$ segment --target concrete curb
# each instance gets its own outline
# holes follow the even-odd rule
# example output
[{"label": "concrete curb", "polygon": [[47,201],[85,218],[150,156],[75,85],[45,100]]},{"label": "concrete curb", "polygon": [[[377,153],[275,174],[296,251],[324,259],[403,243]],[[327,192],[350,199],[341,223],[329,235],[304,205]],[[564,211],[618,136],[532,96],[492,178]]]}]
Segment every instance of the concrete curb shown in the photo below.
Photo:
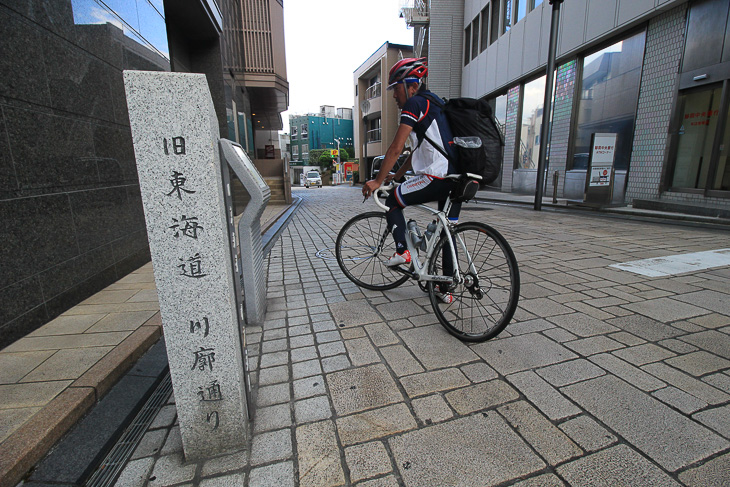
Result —
[{"label": "concrete curb", "polygon": [[159,338],[162,334],[161,319],[158,312],[90,369],[25,423],[0,445],[0,487],[15,487],[32,467],[37,464],[58,440],[74,426]]}]

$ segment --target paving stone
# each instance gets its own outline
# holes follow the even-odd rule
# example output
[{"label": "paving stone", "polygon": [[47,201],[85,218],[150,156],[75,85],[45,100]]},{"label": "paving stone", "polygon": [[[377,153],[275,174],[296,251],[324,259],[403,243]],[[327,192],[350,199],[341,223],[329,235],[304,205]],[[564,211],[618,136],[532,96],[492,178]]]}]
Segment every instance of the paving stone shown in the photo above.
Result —
[{"label": "paving stone", "polygon": [[534,408],[524,401],[520,401],[497,408],[499,412],[542,457],[551,465],[556,465],[583,454],[582,450],[560,430]]},{"label": "paving stone", "polygon": [[[408,318],[424,314],[427,312],[413,300],[407,300],[405,301],[400,301],[392,303],[378,305],[377,308],[381,314],[389,319],[399,319]],[[429,306],[429,312],[431,311]]]},{"label": "paving stone", "polygon": [[441,391],[453,389],[470,385],[470,381],[457,369],[452,368],[448,369],[444,369],[412,375],[400,378],[400,381],[409,397],[415,397]]},{"label": "paving stone", "polygon": [[589,452],[602,449],[616,442],[617,438],[612,434],[593,420],[587,416],[582,415],[575,418],[569,419],[558,426],[574,441],[582,448]]},{"label": "paving stone", "polygon": [[268,353],[286,350],[288,348],[288,344],[286,339],[279,339],[275,340],[264,341],[261,347],[261,353]]},{"label": "paving stone", "polygon": [[174,453],[179,453],[183,452],[183,448],[182,439],[179,426],[173,426],[170,430],[165,441],[165,443],[160,453],[161,456],[170,455]]},{"label": "paving stone", "polygon": [[639,314],[634,314],[609,320],[607,322],[625,331],[649,341],[657,341],[674,337],[683,333],[681,331],[669,325],[664,323]]},{"label": "paving stone", "polygon": [[591,337],[585,338],[564,343],[565,346],[582,356],[590,356],[598,353],[602,353],[623,348],[622,344],[604,335],[598,335]]},{"label": "paving stone", "polygon": [[333,421],[323,421],[297,427],[296,431],[297,447],[297,456],[299,467],[299,486],[304,487],[319,487],[340,486],[345,483],[345,477],[340,461],[340,453],[335,431],[335,427]]},{"label": "paving stone", "polygon": [[54,349],[44,351],[35,351],[11,353],[0,353],[0,384],[11,384],[19,381],[50,357],[56,353]]},{"label": "paving stone", "polygon": [[575,354],[566,348],[539,334],[528,334],[481,343],[472,347],[475,352],[500,373],[504,375],[554,364],[577,358]]},{"label": "paving stone", "polygon": [[[530,333],[535,333],[555,327],[555,325],[541,318],[542,319],[536,319],[515,323],[511,323],[508,327],[508,332],[513,335],[520,335]],[[521,287],[520,293],[521,296],[523,291]]]},{"label": "paving stone", "polygon": [[473,383],[483,382],[497,378],[498,375],[496,371],[483,362],[479,362],[470,364],[460,367],[460,369]]},{"label": "paving stone", "polygon": [[690,319],[691,322],[699,325],[705,328],[709,328],[713,329],[720,328],[725,326],[730,325],[730,316],[719,314],[713,313],[711,314],[705,315]]},{"label": "paving stone", "polygon": [[701,350],[672,358],[665,361],[666,363],[691,375],[698,377],[710,373],[725,369],[730,368],[730,361]]},{"label": "paving stone", "polygon": [[161,408],[150,425],[148,429],[167,428],[172,426],[177,416],[177,411],[176,406],[172,405],[166,405]]},{"label": "paving stone", "polygon": [[605,371],[584,359],[578,359],[571,361],[565,362],[535,370],[538,374],[553,386],[560,387],[577,382],[597,377],[605,374]]},{"label": "paving stone", "polygon": [[410,487],[429,485],[495,485],[526,476],[546,466],[513,431],[499,415],[493,412],[485,416],[480,414],[435,425],[389,439],[389,443],[405,486]]},{"label": "paving stone", "polygon": [[411,353],[402,345],[394,345],[379,349],[381,353],[396,376],[400,377],[403,376],[423,372],[424,369]]},{"label": "paving stone", "polygon": [[182,453],[175,453],[175,454],[164,456],[158,459],[155,463],[153,471],[148,484],[151,487],[165,487],[184,482],[191,481],[194,477],[197,466],[196,464],[185,464]]},{"label": "paving stone", "polygon": [[33,417],[38,412],[43,408],[37,407],[31,408],[25,407],[24,408],[10,409],[0,409],[0,442],[4,441],[7,438],[27,421]]},{"label": "paving stone", "polygon": [[726,405],[724,406],[718,407],[702,411],[693,415],[692,418],[710,428],[726,438],[730,438],[730,405]]},{"label": "paving stone", "polygon": [[291,359],[292,363],[296,363],[311,360],[318,358],[316,347],[312,346],[303,347],[291,350]]},{"label": "paving stone", "polygon": [[712,290],[704,290],[695,292],[678,295],[673,299],[698,306],[707,310],[713,311],[721,315],[730,316],[730,304],[727,298],[727,294]]},{"label": "paving stone", "polygon": [[289,344],[292,349],[304,347],[309,346],[314,346],[314,337],[310,334],[304,335],[296,336],[289,338]]},{"label": "paving stone", "polygon": [[640,450],[669,471],[674,471],[708,457],[730,446],[729,442],[673,410],[634,387],[612,376],[604,376],[598,378],[565,387],[563,391],[572,399],[610,428],[618,433]]},{"label": "paving stone", "polygon": [[130,458],[133,460],[145,457],[150,457],[156,454],[162,447],[168,432],[167,430],[162,429],[158,430],[154,430],[146,432],[135,449],[134,452]]},{"label": "paving stone", "polygon": [[566,485],[565,483],[553,474],[544,474],[542,475],[512,484],[513,487],[562,487]]},{"label": "paving stone", "polygon": [[292,426],[290,407],[288,403],[271,406],[256,409],[253,424],[253,428],[254,434],[267,431],[285,428]]},{"label": "paving stone", "polygon": [[203,464],[201,472],[201,477],[207,477],[232,472],[237,470],[241,470],[248,466],[248,450],[241,450],[234,453],[223,455],[206,460]]},{"label": "paving stone", "polygon": [[694,487],[707,486],[718,486],[727,485],[728,477],[728,472],[730,472],[730,454],[724,454],[705,463],[697,467],[689,469],[679,474],[679,480],[688,486]]},{"label": "paving stone", "polygon": [[291,430],[287,428],[281,430],[263,433],[253,436],[251,444],[250,461],[251,465],[254,466],[276,461],[288,459],[292,456],[292,449]]},{"label": "paving stone", "polygon": [[661,361],[676,355],[672,352],[650,343],[640,345],[627,348],[613,352],[614,355],[634,365],[640,366],[649,363]]},{"label": "paving stone", "polygon": [[397,479],[392,475],[386,476],[375,479],[364,481],[357,484],[357,487],[399,487],[399,483]]},{"label": "paving stone", "polygon": [[708,313],[708,310],[678,300],[681,296],[676,296],[673,298],[661,298],[626,304],[622,306],[627,309],[634,312],[651,318],[661,322],[669,323],[702,315]]},{"label": "paving stone", "polygon": [[610,334],[609,337],[627,346],[632,346],[639,345],[646,342],[645,340],[637,336],[625,331],[621,331],[619,332]]},{"label": "paving stone", "polygon": [[331,408],[328,396],[319,396],[295,402],[295,416],[297,425],[309,422],[318,421],[330,418],[332,414]]},{"label": "paving stone", "polygon": [[429,370],[438,369],[444,367],[452,367],[479,360],[478,356],[467,346],[461,341],[447,333],[442,326],[433,325],[414,329],[403,330],[399,334],[412,354]]},{"label": "paving stone", "polygon": [[698,350],[698,348],[690,344],[685,342],[678,339],[667,339],[659,342],[658,341],[658,345],[672,351],[676,354],[681,355],[691,353]]},{"label": "paving stone", "polygon": [[379,409],[367,411],[342,418],[336,420],[338,434],[341,442],[345,446],[372,440],[415,429],[417,425],[406,404],[401,403]]},{"label": "paving stone", "polygon": [[0,385],[0,409],[8,409],[28,407],[40,407],[44,406],[69,386],[72,381],[54,381],[50,382]]},{"label": "paving stone", "polygon": [[241,473],[232,474],[218,477],[204,479],[200,482],[199,487],[244,487],[245,483],[245,474]]},{"label": "paving stone", "polygon": [[565,397],[556,389],[549,384],[532,371],[526,371],[505,377],[514,386],[533,404],[552,420],[558,420],[578,414],[582,411],[579,408]]},{"label": "paving stone", "polygon": [[713,330],[710,330],[681,337],[681,340],[692,344],[700,348],[726,359],[730,359],[730,336]]},{"label": "paving stone", "polygon": [[384,347],[384,346],[397,344],[400,342],[398,338],[387,324],[383,323],[375,323],[377,324],[365,325],[365,330],[376,347]]},{"label": "paving stone", "polygon": [[618,377],[645,391],[653,391],[665,387],[665,383],[653,376],[648,374],[641,369],[637,368],[618,358],[610,354],[599,354],[588,358],[595,364]]},{"label": "paving stone", "polygon": [[346,351],[343,341],[333,341],[335,342],[326,343],[318,346],[318,350],[321,357],[327,357],[340,354],[344,354]]},{"label": "paving stone", "polygon": [[329,321],[324,321],[316,323],[313,323],[312,328],[315,333],[324,332],[334,331],[338,330],[337,325],[331,320],[327,320]]},{"label": "paving stone", "polygon": [[[291,326],[289,329],[289,337],[302,336],[311,336],[311,329],[310,325],[306,324],[306,325]],[[295,346],[291,348],[296,348]],[[313,340],[313,336],[311,339]]]},{"label": "paving stone", "polygon": [[346,415],[403,401],[403,397],[393,379],[382,364],[364,367],[353,368],[330,374],[327,377],[331,398],[338,415]]},{"label": "paving stone", "polygon": [[318,395],[325,394],[326,392],[323,376],[319,375],[293,381],[294,392],[294,396],[295,400],[298,400]]},{"label": "paving stone", "polygon": [[447,404],[443,397],[437,394],[432,395],[412,400],[412,405],[417,417],[422,423],[427,424],[442,422],[454,416],[452,409]]},{"label": "paving stone", "polygon": [[105,313],[99,313],[97,314],[75,315],[74,316],[62,315],[52,320],[38,329],[26,336],[46,336],[72,334],[79,334],[84,332],[101,319],[108,315]]},{"label": "paving stone", "polygon": [[617,328],[601,320],[596,319],[582,313],[574,313],[550,317],[547,320],[575,335],[582,337],[588,337],[601,334],[605,334],[619,331]]},{"label": "paving stone", "polygon": [[349,340],[345,341],[345,347],[347,347],[347,354],[349,355],[353,365],[357,366],[370,364],[380,362],[380,357],[371,344],[369,339],[365,338],[356,338],[353,340]]},{"label": "paving stone", "polygon": [[289,381],[289,373],[288,366],[279,366],[262,369],[260,370],[258,379],[261,386],[275,384]]},{"label": "paving stone", "polygon": [[340,334],[344,340],[348,340],[356,338],[361,338],[366,336],[366,332],[362,326],[358,326],[356,327],[348,327],[340,328]]},{"label": "paving stone", "polygon": [[295,480],[294,469],[291,461],[284,462],[261,467],[253,468],[250,473],[249,478],[249,487],[295,487]]},{"label": "paving stone", "polygon": [[290,401],[290,394],[289,383],[283,383],[258,388],[257,405],[259,407],[263,407]]},{"label": "paving stone", "polygon": [[501,380],[492,380],[492,381],[481,383],[446,393],[445,398],[458,414],[463,415],[493,407],[519,398],[519,394],[505,382]]},{"label": "paving stone", "polygon": [[314,359],[302,362],[292,364],[292,375],[294,380],[299,379],[310,376],[322,374],[322,368],[319,360]]},{"label": "paving stone", "polygon": [[522,308],[535,315],[542,317],[547,317],[572,313],[573,309],[547,298],[537,298],[535,299],[526,299],[520,300],[519,305]]},{"label": "paving stone", "polygon": [[271,367],[279,365],[287,365],[289,358],[288,351],[280,351],[276,352],[263,354],[261,356],[260,368],[262,369],[267,367]]},{"label": "paving stone", "polygon": [[569,485],[589,485],[593,487],[614,487],[618,485],[637,485],[657,487],[680,487],[680,485],[665,473],[626,445],[619,445],[609,449],[587,456],[561,466],[557,468],[557,473],[568,481]]},{"label": "paving stone", "polygon": [[316,343],[321,344],[329,342],[341,340],[341,337],[338,331],[325,331],[327,332],[316,333]]},{"label": "paving stone", "polygon": [[689,394],[690,394],[712,405],[720,404],[726,401],[730,400],[730,395],[684,373],[662,363],[654,363],[642,367],[643,370]]},{"label": "paving stone", "polygon": [[714,387],[727,393],[730,393],[730,376],[722,373],[717,373],[702,378],[702,381],[713,386]]},{"label": "paving stone", "polygon": [[351,365],[349,358],[345,355],[335,355],[337,356],[322,358],[321,363],[324,373],[328,373],[349,368]]},{"label": "paving stone", "polygon": [[350,471],[350,477],[353,482],[388,473],[392,471],[391,461],[388,453],[383,443],[379,441],[375,441],[349,447],[345,449],[345,456],[348,467]]},{"label": "paving stone", "polygon": [[360,325],[382,322],[382,318],[370,304],[364,300],[358,300],[354,301],[349,301],[333,304],[329,306],[331,312],[334,318],[336,323],[343,323],[347,326]]},{"label": "paving stone", "polygon": [[150,457],[145,458],[131,460],[124,468],[115,483],[115,485],[127,487],[143,487],[149,478],[155,463],[154,458]]},{"label": "paving stone", "polygon": [[672,386],[670,386],[658,390],[652,393],[652,396],[669,405],[677,409],[683,413],[689,415],[707,406],[707,403],[691,395]]}]

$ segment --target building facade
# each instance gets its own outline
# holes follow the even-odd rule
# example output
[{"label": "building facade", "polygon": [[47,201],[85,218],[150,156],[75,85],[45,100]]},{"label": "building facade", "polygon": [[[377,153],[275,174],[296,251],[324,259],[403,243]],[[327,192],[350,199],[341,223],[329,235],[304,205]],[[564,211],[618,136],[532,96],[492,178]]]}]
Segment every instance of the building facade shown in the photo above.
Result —
[{"label": "building facade", "polygon": [[[0,348],[28,333],[147,262],[150,258],[122,76],[122,70],[176,71],[206,74],[223,137],[229,137],[232,122],[234,91],[223,77],[231,75],[220,40],[225,25],[223,11],[232,12],[231,3],[245,4],[245,0],[122,0],[111,2],[88,0],[55,0],[49,3],[26,0],[0,0],[0,35],[2,39],[0,62],[0,215],[4,221],[1,240],[4,258],[0,271]],[[272,101],[251,106],[267,114],[270,107],[281,108],[278,91],[256,85],[260,78],[271,79],[265,67],[250,67],[264,73],[251,80],[254,96]],[[283,18],[277,28],[269,31],[268,39],[283,39]],[[271,41],[272,57],[279,45]],[[270,2],[281,9],[281,0]]]},{"label": "building facade", "polygon": [[385,43],[375,52],[359,67],[354,71],[355,99],[353,116],[357,127],[354,132],[355,156],[360,162],[360,171],[361,179],[370,173],[373,157],[384,155],[390,142],[396,133],[399,122],[400,113],[396,103],[391,93],[386,91],[389,70],[400,58],[413,57],[413,46]]},{"label": "building facade", "polygon": [[346,149],[352,157],[353,141],[353,122],[351,109],[336,109],[332,106],[322,106],[319,114],[293,115],[289,117],[290,132],[291,166],[319,166],[318,161],[309,161],[309,151],[316,149]]},{"label": "building facade", "polygon": [[[730,210],[730,167],[728,163],[730,118],[730,3],[724,0],[577,0],[562,3],[557,48],[557,61],[545,193],[553,194],[553,174],[558,173],[557,195],[580,201],[584,196],[593,133],[616,133],[612,203],[715,214]],[[506,138],[501,191],[534,193],[545,87],[545,78],[552,9],[547,0],[464,0],[462,96],[490,99]]]}]

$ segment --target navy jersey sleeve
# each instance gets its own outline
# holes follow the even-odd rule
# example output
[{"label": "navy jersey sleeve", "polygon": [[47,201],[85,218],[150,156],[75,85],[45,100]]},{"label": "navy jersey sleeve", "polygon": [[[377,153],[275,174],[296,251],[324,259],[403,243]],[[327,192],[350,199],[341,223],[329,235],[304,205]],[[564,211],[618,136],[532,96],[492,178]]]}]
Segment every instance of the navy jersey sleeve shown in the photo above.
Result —
[{"label": "navy jersey sleeve", "polygon": [[401,112],[400,123],[405,124],[411,127],[414,127],[416,123],[420,121],[426,114],[428,104],[428,100],[421,96],[413,96],[407,100]]}]

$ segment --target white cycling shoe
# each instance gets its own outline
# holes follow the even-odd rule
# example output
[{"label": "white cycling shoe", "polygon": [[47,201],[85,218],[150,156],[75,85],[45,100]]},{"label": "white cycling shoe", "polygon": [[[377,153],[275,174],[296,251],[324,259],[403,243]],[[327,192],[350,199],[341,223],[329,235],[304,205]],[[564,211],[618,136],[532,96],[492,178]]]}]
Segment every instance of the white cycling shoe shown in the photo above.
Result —
[{"label": "white cycling shoe", "polygon": [[411,255],[409,250],[405,250],[402,254],[395,253],[386,263],[386,266],[393,267],[404,264],[411,264]]},{"label": "white cycling shoe", "polygon": [[452,294],[447,292],[447,293],[436,292],[436,297],[444,303],[447,304],[452,304],[454,300],[454,298]]}]

